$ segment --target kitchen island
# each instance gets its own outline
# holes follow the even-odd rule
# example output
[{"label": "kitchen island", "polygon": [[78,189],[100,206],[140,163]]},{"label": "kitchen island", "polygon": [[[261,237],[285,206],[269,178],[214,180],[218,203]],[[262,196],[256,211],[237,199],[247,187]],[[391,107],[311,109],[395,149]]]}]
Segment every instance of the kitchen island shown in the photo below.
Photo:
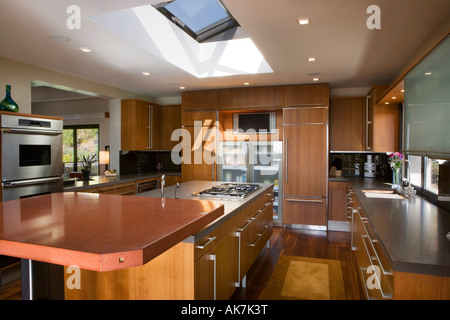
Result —
[{"label": "kitchen island", "polygon": [[[161,260],[162,256],[170,255],[184,239],[194,234],[223,214],[223,206],[217,202],[148,198],[125,196],[78,193],[57,193],[4,202],[0,203],[0,254],[58,265],[75,266],[81,270],[104,274],[108,271],[137,269],[152,262]],[[94,285],[98,291],[101,287],[89,282],[88,278],[81,277],[81,287],[87,288]],[[77,295],[66,287],[66,298],[77,297]],[[65,276],[71,276],[66,271]]]},{"label": "kitchen island", "polygon": [[[272,234],[272,185],[262,185],[259,189],[244,199],[225,205],[220,201],[201,199],[180,199],[145,196],[128,196],[66,192],[4,202],[0,206],[0,254],[56,265],[64,266],[64,299],[227,299],[240,284],[251,264]],[[180,190],[185,190],[185,185],[181,184]]]}]

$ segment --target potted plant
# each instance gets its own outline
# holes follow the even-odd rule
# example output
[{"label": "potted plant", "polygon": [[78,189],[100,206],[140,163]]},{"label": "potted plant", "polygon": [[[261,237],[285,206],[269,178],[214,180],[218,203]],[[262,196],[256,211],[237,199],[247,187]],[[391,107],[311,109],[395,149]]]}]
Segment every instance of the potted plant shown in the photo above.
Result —
[{"label": "potted plant", "polygon": [[81,168],[82,175],[82,179],[85,180],[89,180],[90,178],[90,174],[92,165],[95,161],[95,159],[97,156],[97,154],[95,154],[91,157],[87,157],[83,155],[81,162],[82,164],[82,170]]}]

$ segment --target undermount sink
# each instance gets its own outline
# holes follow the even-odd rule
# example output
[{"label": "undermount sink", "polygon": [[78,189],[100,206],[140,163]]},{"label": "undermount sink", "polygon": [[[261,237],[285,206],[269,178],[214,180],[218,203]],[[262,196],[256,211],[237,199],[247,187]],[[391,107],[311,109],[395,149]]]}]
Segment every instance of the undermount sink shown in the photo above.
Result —
[{"label": "undermount sink", "polygon": [[407,199],[403,196],[395,193],[394,192],[393,190],[361,190],[363,191],[365,196],[369,198],[373,198],[392,199]]}]

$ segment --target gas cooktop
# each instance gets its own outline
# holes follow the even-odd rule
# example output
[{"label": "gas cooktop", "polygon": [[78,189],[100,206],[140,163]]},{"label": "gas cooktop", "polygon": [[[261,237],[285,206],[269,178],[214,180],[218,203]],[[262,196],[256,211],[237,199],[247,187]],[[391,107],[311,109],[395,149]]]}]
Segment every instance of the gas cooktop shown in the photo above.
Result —
[{"label": "gas cooktop", "polygon": [[260,186],[256,184],[236,183],[225,183],[214,186],[211,188],[205,189],[192,194],[195,196],[208,198],[229,199],[242,199],[244,198],[256,190],[260,188]]}]

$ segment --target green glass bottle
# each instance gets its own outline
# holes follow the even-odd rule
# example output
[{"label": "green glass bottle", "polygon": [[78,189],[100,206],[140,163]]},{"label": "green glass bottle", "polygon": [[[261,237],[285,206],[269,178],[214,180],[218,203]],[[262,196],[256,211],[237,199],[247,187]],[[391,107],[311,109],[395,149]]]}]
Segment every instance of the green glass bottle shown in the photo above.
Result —
[{"label": "green glass bottle", "polygon": [[19,107],[16,102],[12,99],[11,94],[11,85],[6,85],[6,96],[3,101],[0,102],[0,110],[2,111],[19,112]]}]

